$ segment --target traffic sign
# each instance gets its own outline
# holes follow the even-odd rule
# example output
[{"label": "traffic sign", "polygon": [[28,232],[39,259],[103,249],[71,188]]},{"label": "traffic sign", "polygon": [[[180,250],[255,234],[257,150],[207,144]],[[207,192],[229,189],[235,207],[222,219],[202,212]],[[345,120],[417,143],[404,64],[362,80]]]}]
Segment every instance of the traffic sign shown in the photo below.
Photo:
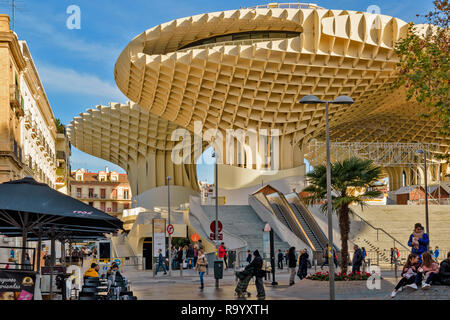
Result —
[{"label": "traffic sign", "polygon": [[[214,221],[210,224],[210,228],[211,232],[215,233],[215,221]],[[222,230],[222,224],[218,219],[218,232],[219,234]]]},{"label": "traffic sign", "polygon": [[167,227],[167,230],[168,234],[172,235],[174,232],[174,226],[171,224],[170,223]]},{"label": "traffic sign", "polygon": [[117,266],[120,266],[121,262],[121,260],[117,258],[114,260],[116,262]]},{"label": "traffic sign", "polygon": [[199,239],[199,235],[198,234],[194,234],[191,236],[191,240],[194,242],[197,242]]},{"label": "traffic sign", "polygon": [[[215,240],[215,233],[210,233],[210,238],[211,240]],[[223,235],[224,234],[220,233],[218,235],[218,240],[223,240]]]}]

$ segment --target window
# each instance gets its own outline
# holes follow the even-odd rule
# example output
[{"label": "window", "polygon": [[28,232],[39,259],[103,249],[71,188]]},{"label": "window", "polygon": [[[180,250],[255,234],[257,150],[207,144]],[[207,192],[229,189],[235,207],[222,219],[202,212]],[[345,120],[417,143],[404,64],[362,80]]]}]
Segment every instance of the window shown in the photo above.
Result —
[{"label": "window", "polygon": [[114,175],[116,174],[112,175],[111,176],[111,181],[117,182],[118,180],[118,175]]},{"label": "window", "polygon": [[89,198],[93,198],[94,196],[94,189],[93,188],[89,188]]},{"label": "window", "polygon": [[129,203],[124,203],[123,208],[124,209],[129,209]]},{"label": "window", "polygon": [[112,205],[112,212],[118,212],[118,206],[117,202],[113,202]]},{"label": "window", "polygon": [[100,188],[100,195],[101,199],[105,199],[106,197],[106,189],[102,188],[101,190]]},{"label": "window", "polygon": [[89,202],[89,205],[93,207],[94,206],[94,202],[90,201],[92,202]]},{"label": "window", "polygon": [[82,189],[81,188],[77,188],[77,197],[80,198],[81,198]]},{"label": "window", "polygon": [[77,173],[76,176],[76,181],[83,181],[83,174],[81,173]]},{"label": "window", "polygon": [[100,210],[105,211],[106,211],[106,202],[101,202],[100,205]]},{"label": "window", "polygon": [[128,189],[124,189],[123,192],[123,198],[125,199],[129,199],[129,193]]},{"label": "window", "polygon": [[112,192],[112,199],[117,199],[117,189],[113,189]]}]

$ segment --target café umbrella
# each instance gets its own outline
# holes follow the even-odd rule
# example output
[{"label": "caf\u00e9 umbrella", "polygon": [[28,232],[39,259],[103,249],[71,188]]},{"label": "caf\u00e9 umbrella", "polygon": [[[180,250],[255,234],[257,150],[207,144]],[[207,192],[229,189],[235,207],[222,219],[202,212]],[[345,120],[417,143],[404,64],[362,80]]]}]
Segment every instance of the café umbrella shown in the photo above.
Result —
[{"label": "caf\u00e9 umbrella", "polygon": [[[122,221],[106,213],[51,188],[47,184],[36,182],[31,176],[22,179],[7,182],[0,184],[0,234],[11,236],[22,236],[24,247],[29,237],[33,232],[39,239],[46,234],[52,241],[52,247],[57,233],[71,230],[74,235],[99,235],[107,233],[111,233],[123,228]],[[22,250],[21,264],[25,261],[25,250]],[[54,256],[54,248],[52,248],[52,258]],[[55,263],[53,258],[52,265]]]}]

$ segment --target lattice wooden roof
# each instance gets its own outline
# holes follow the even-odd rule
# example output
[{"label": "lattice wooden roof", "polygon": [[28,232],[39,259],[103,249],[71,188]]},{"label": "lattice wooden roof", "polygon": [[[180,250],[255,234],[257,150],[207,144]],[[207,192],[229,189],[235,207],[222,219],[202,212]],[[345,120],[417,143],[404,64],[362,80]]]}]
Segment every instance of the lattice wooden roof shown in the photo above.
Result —
[{"label": "lattice wooden roof", "polygon": [[[402,20],[387,16],[353,11],[317,9],[244,9],[210,13],[179,19],[151,28],[132,40],[119,57],[115,67],[115,79],[119,88],[126,96],[154,114],[191,130],[196,119],[204,124],[204,130],[212,128],[276,128],[286,135],[294,135],[297,142],[306,141],[324,131],[324,105],[302,105],[297,102],[306,94],[316,94],[319,98],[331,100],[340,95],[350,95],[356,102],[350,106],[330,105],[331,127],[344,128],[340,133],[344,139],[360,137],[357,128],[346,130],[355,124],[379,122],[387,124],[392,135],[380,136],[379,139],[413,139],[424,141],[437,137],[438,123],[430,120],[425,129],[420,125],[424,123],[417,114],[421,107],[413,103],[405,103],[396,92],[390,93],[387,89],[395,76],[397,59],[393,50],[394,43],[407,32],[407,24]],[[207,47],[178,49],[192,42],[218,35],[254,30],[280,30],[300,32],[300,36],[282,40],[268,40],[247,45],[224,43],[211,44]],[[367,130],[363,139],[373,139],[373,131]],[[407,124],[401,124],[403,117],[407,117]],[[406,125],[408,132],[402,130]]]}]

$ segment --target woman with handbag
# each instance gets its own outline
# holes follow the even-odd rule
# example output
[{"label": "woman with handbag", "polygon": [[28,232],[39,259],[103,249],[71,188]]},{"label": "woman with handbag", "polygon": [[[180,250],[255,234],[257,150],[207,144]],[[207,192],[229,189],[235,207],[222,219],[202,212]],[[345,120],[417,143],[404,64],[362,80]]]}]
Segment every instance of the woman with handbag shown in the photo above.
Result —
[{"label": "woman with handbag", "polygon": [[204,281],[203,277],[206,271],[206,267],[207,263],[206,258],[202,249],[198,251],[198,256],[195,267],[199,273],[200,281],[200,285],[199,289],[203,290],[204,286]]}]

